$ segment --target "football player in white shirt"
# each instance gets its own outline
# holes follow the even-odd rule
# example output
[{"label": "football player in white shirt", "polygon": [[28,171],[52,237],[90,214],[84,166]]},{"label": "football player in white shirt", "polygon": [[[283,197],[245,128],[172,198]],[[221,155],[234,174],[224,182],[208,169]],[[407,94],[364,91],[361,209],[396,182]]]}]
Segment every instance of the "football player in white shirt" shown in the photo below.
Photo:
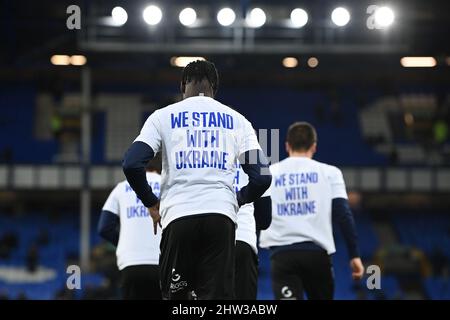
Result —
[{"label": "football player in white shirt", "polygon": [[[234,260],[236,215],[239,207],[261,197],[270,185],[272,175],[266,174],[268,163],[257,140],[253,127],[245,117],[214,99],[218,84],[218,75],[214,64],[208,61],[196,61],[187,65],[183,70],[181,85],[183,100],[156,111],[147,119],[139,135],[126,153],[123,163],[124,172],[130,185],[149,210],[154,222],[155,232],[159,223],[163,230],[161,243],[160,270],[163,299],[191,299],[194,291],[198,299],[234,299]],[[159,151],[162,155],[161,204],[146,182],[144,170],[146,163]],[[236,194],[233,187],[235,169],[233,165],[238,158],[244,171],[249,175],[249,183]]]},{"label": "football player in white shirt", "polygon": [[[124,299],[141,300],[139,299],[154,300],[162,299],[159,279],[159,263],[161,231],[153,234],[153,223],[146,208],[136,195],[126,180],[117,184],[103,206],[98,226],[98,231],[101,237],[116,246],[117,263],[122,279],[122,295]],[[159,196],[161,180],[159,173],[161,167],[160,162],[156,158],[151,161],[147,167],[146,179],[156,196]]]},{"label": "football player in white shirt", "polygon": [[[264,230],[268,228],[271,222],[270,197],[264,195],[253,203],[246,204],[240,207],[237,216],[236,243],[235,272],[235,298],[238,300],[256,300],[257,296],[258,264],[257,235],[257,231]],[[242,169],[239,163],[236,164],[235,188],[237,192],[248,183],[248,176]]]},{"label": "football player in white shirt", "polygon": [[270,169],[273,176],[270,192],[272,203],[272,223],[268,229],[260,233],[260,247],[271,249],[271,268],[272,286],[276,299],[303,299],[303,291],[309,299],[332,299],[334,292],[334,283],[331,259],[330,255],[335,252],[335,246],[333,238],[332,220],[336,220],[343,233],[349,253],[353,279],[358,280],[363,276],[364,268],[359,255],[356,231],[353,216],[348,204],[347,195],[342,173],[338,168],[313,160],[317,144],[317,135],[315,130],[310,124],[303,122],[296,122],[288,128],[286,147],[289,157],[281,162],[272,165]]}]

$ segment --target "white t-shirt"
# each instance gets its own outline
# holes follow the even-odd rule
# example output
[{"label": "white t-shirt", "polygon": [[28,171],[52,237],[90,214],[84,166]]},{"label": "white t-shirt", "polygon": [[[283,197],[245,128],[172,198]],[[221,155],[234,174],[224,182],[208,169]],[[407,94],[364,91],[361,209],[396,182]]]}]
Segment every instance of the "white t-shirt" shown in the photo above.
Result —
[{"label": "white t-shirt", "polygon": [[[237,219],[236,240],[242,241],[250,245],[256,254],[257,254],[256,224],[254,216],[254,207],[253,203],[248,203],[250,204],[245,204],[239,208],[237,215]],[[237,167],[235,179],[234,183],[236,192],[237,192],[243,187],[247,185],[249,180],[247,175],[242,169],[239,163],[237,163]]]},{"label": "white t-shirt", "polygon": [[288,245],[300,242],[311,241],[323,248],[330,254],[335,253],[332,225],[332,199],[337,198],[348,198],[342,173],[338,168],[304,157],[290,157],[270,167],[272,175],[272,183],[270,189],[272,204],[272,222],[269,228],[261,232],[260,239],[260,246],[264,248],[275,246]]},{"label": "white t-shirt", "polygon": [[238,209],[236,197],[233,187],[235,172],[234,164],[238,156],[249,150],[260,149],[254,129],[248,120],[243,116],[234,110],[209,97],[203,96],[188,97],[181,101],[154,112],[147,120],[135,141],[141,141],[149,145],[155,153],[161,152],[162,158],[162,178],[160,211],[163,229],[171,222],[181,217],[199,214],[216,213],[226,215],[235,222]]},{"label": "white t-shirt", "polygon": [[[120,220],[120,231],[119,240],[116,252],[118,268],[121,270],[128,266],[139,265],[158,265],[160,252],[161,230],[158,229],[157,234],[154,236],[153,226],[153,222],[149,214],[148,210],[137,197],[135,193],[126,180],[117,184],[106,201],[102,209],[109,211],[119,216]],[[159,174],[151,172],[146,172],[147,180],[155,195],[158,196],[160,192],[161,178]]]}]

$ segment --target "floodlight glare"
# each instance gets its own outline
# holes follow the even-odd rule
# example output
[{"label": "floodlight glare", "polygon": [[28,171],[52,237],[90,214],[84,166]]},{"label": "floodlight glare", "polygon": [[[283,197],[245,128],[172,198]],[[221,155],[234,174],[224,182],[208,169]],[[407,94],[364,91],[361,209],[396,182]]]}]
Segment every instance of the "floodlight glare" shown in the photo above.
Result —
[{"label": "floodlight glare", "polygon": [[388,7],[379,7],[375,12],[374,16],[375,22],[378,26],[383,27],[387,27],[391,25],[394,21],[395,17],[393,10]]},{"label": "floodlight glare", "polygon": [[223,26],[229,26],[234,23],[234,22],[236,18],[235,12],[232,9],[228,8],[223,8],[218,12],[217,17],[218,22]]},{"label": "floodlight glare", "polygon": [[160,8],[154,5],[149,5],[151,6],[146,7],[143,12],[143,18],[146,23],[153,26],[159,24],[162,18],[162,12]]},{"label": "floodlight glare", "polygon": [[121,7],[117,6],[118,7],[114,7],[111,13],[112,18],[114,23],[116,26],[120,26],[124,25],[127,21],[128,17],[126,10]]},{"label": "floodlight glare", "polygon": [[195,10],[191,8],[186,8],[182,10],[179,15],[179,22],[185,26],[192,26],[195,22],[197,18],[197,15]]},{"label": "floodlight glare", "polygon": [[340,7],[333,9],[333,11],[331,17],[332,20],[335,25],[341,27],[347,25],[350,20],[350,14],[348,10],[344,8]]},{"label": "floodlight glare", "polygon": [[256,28],[262,27],[265,24],[266,20],[266,15],[264,11],[260,8],[255,8],[251,10],[247,16],[246,20],[249,27]]},{"label": "floodlight glare", "polygon": [[290,17],[292,24],[295,27],[300,28],[306,25],[308,21],[308,15],[306,11],[300,8],[296,8],[291,12]]}]

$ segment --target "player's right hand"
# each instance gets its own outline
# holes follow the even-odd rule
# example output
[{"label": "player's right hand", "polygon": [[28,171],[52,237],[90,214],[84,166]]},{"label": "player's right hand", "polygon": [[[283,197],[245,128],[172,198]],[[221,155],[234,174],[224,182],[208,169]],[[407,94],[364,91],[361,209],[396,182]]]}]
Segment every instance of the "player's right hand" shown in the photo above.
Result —
[{"label": "player's right hand", "polygon": [[352,277],[354,280],[358,280],[362,279],[364,272],[364,267],[360,258],[358,257],[351,259],[350,264],[350,266],[352,270]]},{"label": "player's right hand", "polygon": [[158,223],[161,228],[161,217],[159,213],[159,209],[160,203],[159,201],[152,207],[148,208],[150,215],[153,221],[154,227],[154,232],[155,236],[157,233],[157,229]]}]

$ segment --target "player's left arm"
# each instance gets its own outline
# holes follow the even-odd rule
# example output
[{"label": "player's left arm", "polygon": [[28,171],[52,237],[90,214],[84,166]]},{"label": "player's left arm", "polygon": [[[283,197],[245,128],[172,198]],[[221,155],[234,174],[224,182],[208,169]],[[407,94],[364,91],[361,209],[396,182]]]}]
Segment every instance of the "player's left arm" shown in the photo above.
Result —
[{"label": "player's left arm", "polygon": [[264,193],[270,186],[272,178],[269,169],[268,161],[262,151],[258,149],[253,149],[244,153],[239,157],[239,161],[243,170],[249,176],[249,181],[247,185],[242,188],[237,194],[237,198],[239,206],[259,200]]},{"label": "player's left arm", "polygon": [[271,198],[269,197],[262,197],[254,201],[254,214],[256,225],[256,230],[264,230],[268,229],[271,223],[272,219],[272,215]]},{"label": "player's left arm", "polygon": [[244,204],[253,202],[259,199],[270,186],[272,178],[269,168],[269,163],[259,144],[254,130],[250,122],[244,118],[242,129],[239,135],[240,139],[239,144],[238,159],[244,172],[248,175],[249,181],[247,185],[242,188],[237,194],[238,205],[241,206]]},{"label": "player's left arm", "polygon": [[342,173],[339,169],[335,168],[335,172],[331,175],[332,193],[332,218],[339,226],[343,234],[344,238],[350,258],[350,265],[352,269],[352,275],[355,280],[358,280],[362,278],[364,271],[364,267],[361,261],[358,243],[358,239],[354,217],[349,205],[345,184]]},{"label": "player's left arm", "polygon": [[254,214],[256,225],[256,231],[264,230],[268,229],[272,221],[272,204],[270,194],[271,196],[271,187],[269,187],[260,199],[255,200],[254,205]]}]

